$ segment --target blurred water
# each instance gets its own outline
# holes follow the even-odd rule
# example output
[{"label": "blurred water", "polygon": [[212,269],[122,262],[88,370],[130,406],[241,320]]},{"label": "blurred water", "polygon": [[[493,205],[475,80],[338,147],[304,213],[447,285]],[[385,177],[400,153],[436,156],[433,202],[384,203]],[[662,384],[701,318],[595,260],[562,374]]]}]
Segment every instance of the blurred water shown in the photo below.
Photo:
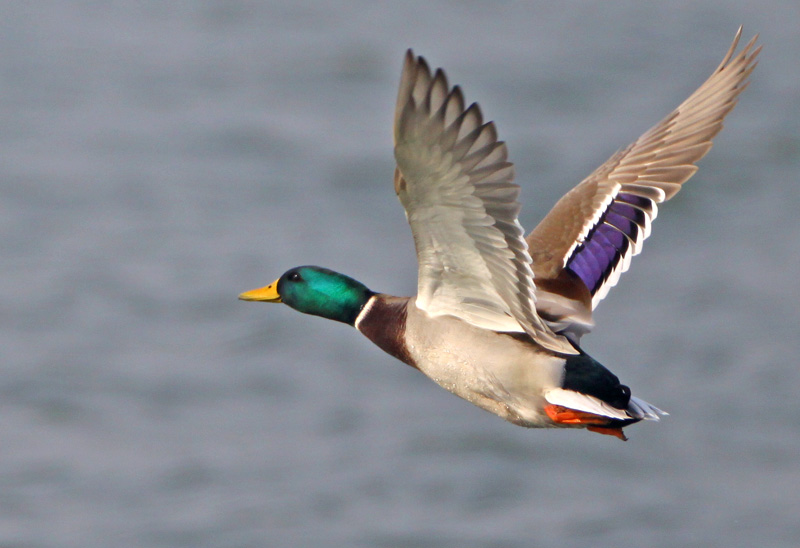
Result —
[{"label": "blurred water", "polygon": [[[152,547],[359,546],[379,547],[796,546],[800,543],[800,436],[798,310],[800,99],[798,11],[792,2],[550,3],[298,3],[244,2],[8,3],[0,7],[0,323],[0,547]],[[523,224],[530,228],[568,188],[684,99],[716,66],[742,22],[746,38],[760,31],[765,49],[751,85],[690,186],[663,209],[645,252],[598,311],[598,329],[584,340],[588,351],[619,374],[639,395],[672,412],[665,422],[633,426],[628,444],[581,432],[530,431],[512,426],[454,397],[371,346],[353,330],[277,307],[237,302],[237,293],[270,281],[290,266],[312,262],[350,273],[374,289],[405,295],[414,292],[416,269],[409,230],[392,190],[391,119],[402,54],[409,45],[448,72],[500,127],[524,188]]]}]

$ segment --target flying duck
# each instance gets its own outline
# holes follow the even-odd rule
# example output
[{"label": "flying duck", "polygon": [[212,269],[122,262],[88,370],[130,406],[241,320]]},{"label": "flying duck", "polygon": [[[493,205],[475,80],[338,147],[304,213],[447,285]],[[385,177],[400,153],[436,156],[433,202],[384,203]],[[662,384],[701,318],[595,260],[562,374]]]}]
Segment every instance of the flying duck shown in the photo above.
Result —
[{"label": "flying duck", "polygon": [[695,163],[707,153],[725,118],[746,86],[761,47],[755,47],[757,35],[735,56],[742,28],[719,66],[689,98],[630,145],[623,148],[560,199],[536,228],[526,236],[518,220],[520,187],[513,182],[514,168],[492,122],[485,123],[477,103],[467,104],[459,86],[451,87],[442,69],[432,72],[425,59],[408,50],[403,66],[394,120],[395,188],[413,233],[418,263],[418,291],[415,297],[399,297],[373,291],[351,277],[317,266],[293,267],[270,285],[240,294],[241,300],[285,303],[298,311],[349,324],[389,354],[415,368],[452,393],[516,425],[534,428],[582,428],[626,440],[622,428],[642,420],[656,420],[667,413],[639,398],[608,369],[583,351],[579,341],[593,327],[592,312],[641,250],[661,203],[671,199],[697,170]]}]

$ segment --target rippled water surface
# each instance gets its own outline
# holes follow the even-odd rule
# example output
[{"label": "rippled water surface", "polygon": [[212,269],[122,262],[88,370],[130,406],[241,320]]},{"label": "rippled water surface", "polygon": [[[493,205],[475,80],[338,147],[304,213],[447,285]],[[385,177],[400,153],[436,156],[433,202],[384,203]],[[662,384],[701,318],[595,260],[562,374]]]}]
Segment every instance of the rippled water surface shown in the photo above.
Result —
[{"label": "rippled water surface", "polygon": [[[0,7],[0,435],[0,546],[29,548],[341,546],[372,547],[795,547],[800,545],[800,365],[800,275],[800,108],[800,11],[794,2],[373,3],[352,1],[333,3],[246,2],[8,3]],[[416,267],[410,234],[392,189],[391,122],[402,54],[409,45],[440,67],[497,123],[523,185],[523,224],[530,229],[564,191],[677,105],[716,67],[740,23],[765,44],[758,70],[700,171],[676,199],[664,206],[643,254],[597,312],[598,328],[583,341],[587,350],[621,376],[641,396],[672,413],[665,421],[632,426],[628,443],[583,432],[535,431],[514,427],[444,392],[417,372],[381,353],[352,329],[279,307],[238,302],[238,292],[268,283],[292,265],[313,263],[348,272],[376,290],[408,295],[415,290]]]}]

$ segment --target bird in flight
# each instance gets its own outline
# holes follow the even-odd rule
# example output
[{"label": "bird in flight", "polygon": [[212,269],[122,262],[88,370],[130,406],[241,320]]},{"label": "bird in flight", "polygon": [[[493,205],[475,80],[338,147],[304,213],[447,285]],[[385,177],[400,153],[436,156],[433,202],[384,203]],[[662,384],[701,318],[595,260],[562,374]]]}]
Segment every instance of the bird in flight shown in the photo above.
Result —
[{"label": "bird in flight", "polygon": [[460,87],[451,87],[442,69],[432,72],[425,59],[408,50],[403,66],[394,120],[395,190],[403,206],[414,239],[418,263],[418,289],[415,297],[399,297],[373,291],[349,276],[316,265],[291,268],[270,285],[240,294],[240,300],[281,302],[301,312],[349,324],[389,354],[415,368],[452,393],[516,425],[535,428],[582,428],[626,440],[622,428],[642,420],[658,420],[663,411],[639,398],[609,370],[582,350],[580,340],[593,326],[592,313],[640,251],[656,217],[658,205],[674,197],[697,170],[695,163],[707,153],[725,118],[746,86],[761,47],[755,47],[757,35],[736,55],[741,27],[721,63],[701,86],[665,118],[617,153],[561,198],[533,231],[526,235],[518,220],[520,187],[513,182],[514,168],[492,122],[485,123],[478,104],[467,105]]}]

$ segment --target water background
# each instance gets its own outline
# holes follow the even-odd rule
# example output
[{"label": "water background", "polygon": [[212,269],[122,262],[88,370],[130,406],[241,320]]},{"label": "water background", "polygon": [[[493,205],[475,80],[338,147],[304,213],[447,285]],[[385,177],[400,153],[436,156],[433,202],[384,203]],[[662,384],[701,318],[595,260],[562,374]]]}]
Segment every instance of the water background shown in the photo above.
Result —
[{"label": "water background", "polygon": [[[800,8],[795,1],[730,2],[701,2],[83,2],[9,2],[0,6],[0,546],[9,548],[180,547],[620,547],[797,547],[800,543],[800,259]],[[586,349],[645,398],[672,413],[665,421],[629,427],[629,443],[583,432],[526,430],[508,424],[448,394],[418,373],[383,354],[354,330],[276,306],[238,302],[238,292],[266,284],[295,264],[319,264],[351,274],[376,290],[409,295],[416,289],[416,268],[410,234],[392,188],[391,120],[403,53],[410,46],[447,72],[500,128],[523,187],[523,225],[531,229],[564,192],[682,101],[718,65],[740,23],[766,46],[752,82],[695,178],[660,214],[644,252],[597,311],[597,330],[584,340]]]}]

